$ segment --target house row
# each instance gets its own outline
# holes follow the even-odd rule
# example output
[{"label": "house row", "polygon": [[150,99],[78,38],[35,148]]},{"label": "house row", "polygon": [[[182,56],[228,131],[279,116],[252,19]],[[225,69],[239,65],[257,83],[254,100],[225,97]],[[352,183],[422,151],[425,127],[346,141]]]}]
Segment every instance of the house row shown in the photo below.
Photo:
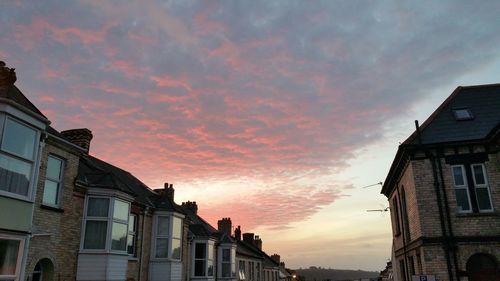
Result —
[{"label": "house row", "polygon": [[0,61],[0,280],[31,280],[35,281],[68,280],[103,280],[234,281],[279,281],[291,280],[291,274],[280,261],[278,255],[268,256],[262,249],[262,240],[251,233],[242,233],[239,225],[234,232],[230,218],[221,218],[216,229],[199,216],[196,202],[175,203],[173,185],[166,183],[162,189],[152,190],[129,172],[90,155],[89,151],[93,135],[89,129],[75,129],[60,132],[51,127],[48,119],[14,84],[17,78],[14,71]]},{"label": "house row", "polygon": [[500,281],[500,84],[459,87],[441,104],[423,124],[415,123],[415,131],[399,147],[381,192],[388,198],[391,215],[393,239],[392,261],[387,267],[382,280],[401,281],[419,280],[462,281]]}]

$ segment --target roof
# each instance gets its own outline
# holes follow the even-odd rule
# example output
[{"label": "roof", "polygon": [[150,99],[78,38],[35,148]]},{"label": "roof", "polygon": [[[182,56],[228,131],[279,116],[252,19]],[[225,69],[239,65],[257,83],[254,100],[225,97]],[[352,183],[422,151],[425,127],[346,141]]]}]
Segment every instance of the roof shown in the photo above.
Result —
[{"label": "roof", "polygon": [[[490,84],[488,85],[464,86],[458,87],[436,110],[420,127],[420,132],[422,144],[432,144],[462,141],[468,141],[486,138],[494,128],[496,128],[500,122],[500,84]],[[473,120],[456,120],[454,116],[454,109],[462,109],[464,108],[469,109],[473,116]],[[415,131],[403,144],[418,144],[418,139],[417,134]]]},{"label": "roof", "polygon": [[11,86],[6,88],[1,88],[0,86],[0,98],[4,98],[8,100],[10,100],[19,105],[41,116],[46,119],[48,118],[32,103],[31,103],[21,91],[14,85]]},{"label": "roof", "polygon": [[209,237],[217,239],[220,243],[234,243],[234,240],[230,236],[223,233],[219,231],[211,225],[190,208],[181,206],[181,207],[184,212],[186,216],[191,222],[189,229],[192,234],[199,237]]},{"label": "roof", "polygon": [[247,243],[242,240],[237,240],[237,248],[236,252],[238,256],[239,255],[250,257],[253,258],[262,259],[264,258],[261,252],[255,247],[254,246]]},{"label": "roof", "polygon": [[[80,158],[77,180],[76,178],[77,183],[89,188],[103,188],[121,191],[134,197],[135,201],[147,206],[162,208],[162,207],[159,201],[169,201],[167,200],[162,200],[162,197],[150,189],[138,179],[128,172],[90,155],[82,155]],[[168,206],[164,206],[164,208],[177,211],[181,207],[177,206],[172,206],[173,202],[168,202]]]},{"label": "roof", "polygon": [[[455,90],[431,115],[419,128],[420,134],[420,139],[419,141],[417,130],[405,140],[399,147],[383,186],[380,192],[388,196],[395,177],[400,173],[402,168],[408,159],[406,153],[410,148],[414,148],[421,144],[424,145],[438,145],[468,142],[485,141],[489,139],[500,130],[500,84],[495,84],[468,86],[459,86]],[[457,120],[453,112],[457,109],[468,109],[472,114],[473,119],[467,120]]]}]

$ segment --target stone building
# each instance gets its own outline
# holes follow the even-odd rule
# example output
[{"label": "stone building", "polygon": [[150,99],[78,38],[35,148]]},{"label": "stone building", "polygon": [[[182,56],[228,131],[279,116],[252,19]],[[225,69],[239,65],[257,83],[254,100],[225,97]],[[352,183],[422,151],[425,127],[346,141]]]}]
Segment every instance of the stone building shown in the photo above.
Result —
[{"label": "stone building", "polygon": [[390,207],[393,233],[393,262],[394,280],[409,281],[416,275],[424,275],[442,281],[500,281],[500,137],[500,84],[459,87],[435,111],[420,127],[416,121],[416,130],[405,142],[400,145],[381,192],[388,198]]}]

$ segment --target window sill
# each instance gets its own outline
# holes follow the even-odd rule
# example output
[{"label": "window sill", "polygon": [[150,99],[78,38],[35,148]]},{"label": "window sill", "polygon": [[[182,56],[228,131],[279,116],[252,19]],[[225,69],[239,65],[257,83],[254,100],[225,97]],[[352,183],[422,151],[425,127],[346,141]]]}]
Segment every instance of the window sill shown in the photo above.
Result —
[{"label": "window sill", "polygon": [[493,212],[482,212],[476,213],[472,212],[466,213],[456,213],[456,217],[462,218],[465,217],[496,217],[500,216],[500,213],[492,211]]},{"label": "window sill", "polygon": [[138,260],[138,257],[134,256],[129,256],[128,259],[129,262],[138,262],[139,258]]},{"label": "window sill", "polygon": [[41,204],[40,207],[40,208],[53,211],[61,213],[65,212],[63,211],[65,210],[59,207],[50,206],[50,205]]},{"label": "window sill", "polygon": [[126,253],[117,252],[113,251],[97,250],[80,249],[79,254],[82,254],[87,255],[85,254],[92,255],[107,255],[124,256],[130,256]]}]

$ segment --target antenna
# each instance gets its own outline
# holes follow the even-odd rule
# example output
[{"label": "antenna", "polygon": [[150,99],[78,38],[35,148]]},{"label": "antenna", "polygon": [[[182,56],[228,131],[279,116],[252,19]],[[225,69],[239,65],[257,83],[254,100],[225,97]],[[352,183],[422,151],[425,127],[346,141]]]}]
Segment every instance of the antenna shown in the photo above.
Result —
[{"label": "antenna", "polygon": [[389,211],[390,207],[387,207],[383,209],[377,209],[365,210],[368,212],[381,212],[381,213]]},{"label": "antenna", "polygon": [[378,185],[381,185],[382,187],[383,183],[382,182],[378,182],[378,183],[373,184],[361,187],[362,188],[366,188]]}]

